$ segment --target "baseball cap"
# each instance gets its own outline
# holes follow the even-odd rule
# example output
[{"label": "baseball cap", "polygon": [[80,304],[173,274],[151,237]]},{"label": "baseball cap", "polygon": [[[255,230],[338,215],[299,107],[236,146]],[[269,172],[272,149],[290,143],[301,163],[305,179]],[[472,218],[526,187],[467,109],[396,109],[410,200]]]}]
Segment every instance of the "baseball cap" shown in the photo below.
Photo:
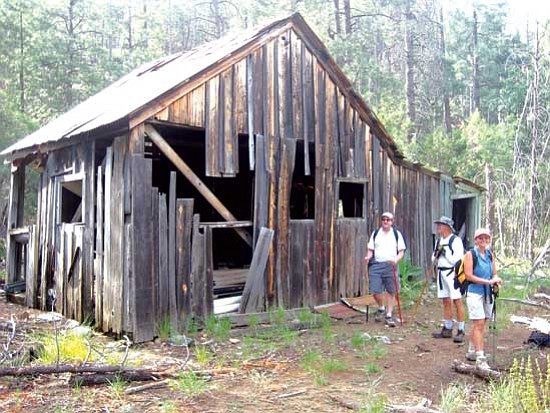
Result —
[{"label": "baseball cap", "polygon": [[380,216],[382,217],[384,217],[388,218],[392,220],[394,219],[394,215],[390,212],[385,212]]},{"label": "baseball cap", "polygon": [[491,232],[486,228],[477,228],[474,234],[474,239],[478,238],[479,236],[484,235],[491,237]]}]

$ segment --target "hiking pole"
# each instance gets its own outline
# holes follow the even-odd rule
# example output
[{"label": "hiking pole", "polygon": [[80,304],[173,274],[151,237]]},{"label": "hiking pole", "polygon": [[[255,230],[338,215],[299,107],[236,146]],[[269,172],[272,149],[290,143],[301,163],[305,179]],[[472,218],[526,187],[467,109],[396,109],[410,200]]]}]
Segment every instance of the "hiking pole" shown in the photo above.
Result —
[{"label": "hiking pole", "polygon": [[429,283],[430,277],[431,279],[431,274],[433,274],[434,267],[430,266],[427,271],[426,278],[421,291],[414,305],[413,310],[411,317],[411,323],[415,321],[415,317],[416,317],[419,306]]},{"label": "hiking pole", "polygon": [[496,341],[496,303],[498,295],[499,290],[498,285],[494,284],[491,288],[492,299],[493,301],[493,305],[491,321],[489,328],[491,332],[492,344],[493,359],[492,361],[494,366],[496,367],[496,348],[497,350]]},{"label": "hiking pole", "polygon": [[403,326],[403,319],[402,315],[400,302],[399,287],[398,283],[397,278],[396,264],[394,262],[392,265],[394,282],[396,290],[396,297],[398,309],[398,311],[400,319],[400,324],[402,328]]}]

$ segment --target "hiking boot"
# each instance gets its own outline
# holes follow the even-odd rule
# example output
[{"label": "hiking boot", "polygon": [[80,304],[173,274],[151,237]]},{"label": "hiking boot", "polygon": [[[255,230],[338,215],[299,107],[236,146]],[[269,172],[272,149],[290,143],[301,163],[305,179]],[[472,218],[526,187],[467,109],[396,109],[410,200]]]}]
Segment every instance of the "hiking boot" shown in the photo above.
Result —
[{"label": "hiking boot", "polygon": [[374,317],[375,322],[381,322],[383,319],[385,315],[385,310],[383,309],[378,309]]},{"label": "hiking boot", "polygon": [[453,338],[453,342],[456,343],[463,343],[465,338],[465,335],[464,330],[458,330],[456,335]]},{"label": "hiking boot", "polygon": [[477,358],[476,352],[474,351],[472,352],[467,352],[465,357],[466,359],[466,360],[475,362]]},{"label": "hiking boot", "polygon": [[476,369],[481,370],[489,370],[491,369],[487,362],[487,357],[485,356],[478,356],[476,359]]},{"label": "hiking boot", "polygon": [[391,316],[386,316],[385,321],[385,325],[386,325],[390,327],[394,327],[397,325]]},{"label": "hiking boot", "polygon": [[452,338],[452,329],[448,329],[444,327],[443,327],[441,331],[438,333],[432,333],[432,337],[435,338]]}]

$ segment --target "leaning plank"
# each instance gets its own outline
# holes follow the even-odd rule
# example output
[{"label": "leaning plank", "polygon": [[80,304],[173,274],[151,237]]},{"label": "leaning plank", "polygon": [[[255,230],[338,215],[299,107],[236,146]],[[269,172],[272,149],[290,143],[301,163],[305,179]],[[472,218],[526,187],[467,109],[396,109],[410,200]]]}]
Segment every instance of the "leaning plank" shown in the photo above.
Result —
[{"label": "leaning plank", "polygon": [[[248,326],[251,321],[262,324],[269,323],[272,319],[272,315],[267,312],[259,312],[257,313],[246,313],[248,314],[233,313],[221,316],[223,318],[227,318],[231,323],[232,327],[241,327]],[[299,315],[302,309],[291,309],[284,311],[285,316],[285,320],[288,321],[298,318]]]},{"label": "leaning plank", "polygon": [[133,327],[133,338],[135,342],[142,342],[152,340],[154,336],[154,316],[153,299],[151,286],[152,282],[151,263],[152,240],[151,205],[152,171],[152,161],[138,154],[133,154],[131,159],[132,163],[131,198],[131,224],[132,234],[131,251],[133,252],[132,267],[130,271],[130,296],[130,308],[134,310],[132,315]]},{"label": "leaning plank", "polygon": [[213,258],[212,235],[212,228],[206,227],[204,233],[204,250],[205,280],[204,288],[205,300],[204,314],[207,316],[211,315],[213,312],[213,291],[214,287],[213,282]]},{"label": "leaning plank", "polygon": [[26,284],[26,306],[33,308],[37,307],[38,301],[38,274],[39,276],[38,267],[38,252],[39,248],[38,239],[38,230],[35,224],[34,225],[29,226],[29,238],[27,255]]},{"label": "leaning plank", "polygon": [[[25,165],[17,167],[12,167],[10,187],[10,193],[8,207],[8,219],[7,230],[17,228],[23,224],[23,218],[25,183]],[[7,265],[7,282],[8,284],[16,281],[19,274],[20,262],[18,262],[20,255],[17,254],[18,248],[11,236],[7,236],[7,256],[8,260]]]},{"label": "leaning plank", "polygon": [[100,165],[97,170],[97,182],[96,221],[97,225],[96,232],[96,257],[94,261],[94,268],[95,282],[94,295],[96,324],[101,326],[103,322],[102,318],[103,316],[103,254],[104,222],[103,217],[104,212],[103,179],[103,167]]},{"label": "leaning plank", "polygon": [[190,276],[192,288],[192,311],[194,316],[200,318],[205,315],[205,280],[204,255],[204,235],[200,233],[199,229],[200,223],[200,214],[195,214],[193,218],[192,256],[191,257],[191,274]]},{"label": "leaning plank", "polygon": [[185,324],[185,320],[191,312],[191,287],[190,282],[191,260],[191,248],[190,241],[192,229],[193,215],[193,199],[177,199],[176,204],[176,296],[178,320]]},{"label": "leaning plank", "polygon": [[159,301],[158,303],[159,291],[159,227],[158,223],[159,217],[159,192],[157,187],[153,187],[151,193],[151,212],[152,232],[151,236],[152,248],[151,264],[152,282],[151,289],[152,287],[153,300],[154,316],[155,322],[159,323],[161,320],[159,309]]},{"label": "leaning plank", "polygon": [[[156,130],[153,126],[148,124],[145,128],[149,137],[163,153],[180,171],[199,192],[222,217],[228,221],[238,221],[233,215],[210,190],[181,158],[170,146]],[[245,230],[241,228],[235,228],[235,230],[245,241],[248,245],[252,246],[252,240],[250,234]]]},{"label": "leaning plank", "polygon": [[273,239],[274,231],[262,226],[257,244],[255,249],[241,300],[240,313],[244,313],[253,311],[257,311],[259,307],[263,305],[265,290],[265,271],[270,248]]},{"label": "leaning plank", "polygon": [[159,308],[159,321],[162,322],[169,318],[170,314],[169,305],[169,296],[170,292],[168,270],[168,224],[167,211],[166,194],[161,193],[159,196],[158,233],[159,238],[158,243],[158,251],[159,255],[158,260],[158,272],[159,280],[158,297],[157,297]]},{"label": "leaning plank", "polygon": [[176,227],[175,218],[176,196],[176,172],[172,171],[170,175],[170,182],[168,202],[168,295],[169,309],[172,331],[178,331],[177,308],[176,277]]}]

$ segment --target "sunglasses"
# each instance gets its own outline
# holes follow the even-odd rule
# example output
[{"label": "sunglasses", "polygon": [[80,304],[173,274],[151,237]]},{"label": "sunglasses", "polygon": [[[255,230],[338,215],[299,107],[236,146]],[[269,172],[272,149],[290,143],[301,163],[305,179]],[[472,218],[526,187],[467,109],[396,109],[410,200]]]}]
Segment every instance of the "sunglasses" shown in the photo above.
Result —
[{"label": "sunglasses", "polygon": [[392,219],[388,218],[382,218],[381,221],[392,221]]}]

